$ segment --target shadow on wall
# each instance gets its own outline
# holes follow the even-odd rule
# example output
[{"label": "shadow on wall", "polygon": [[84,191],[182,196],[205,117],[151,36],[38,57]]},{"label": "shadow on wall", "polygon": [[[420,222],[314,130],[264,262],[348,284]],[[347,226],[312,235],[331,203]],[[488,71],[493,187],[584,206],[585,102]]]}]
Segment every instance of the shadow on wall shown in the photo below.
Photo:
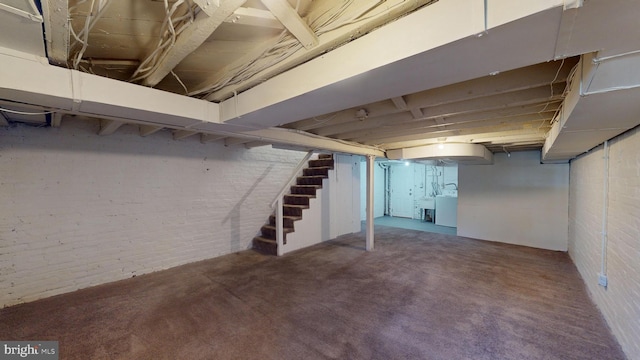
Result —
[{"label": "shadow on wall", "polygon": [[251,195],[260,183],[266,178],[273,168],[274,164],[270,164],[254,182],[251,186],[234,206],[224,219],[223,217],[220,225],[224,225],[228,222],[230,226],[230,249],[232,252],[244,250],[248,247],[242,248],[241,227],[241,208],[243,204]]}]

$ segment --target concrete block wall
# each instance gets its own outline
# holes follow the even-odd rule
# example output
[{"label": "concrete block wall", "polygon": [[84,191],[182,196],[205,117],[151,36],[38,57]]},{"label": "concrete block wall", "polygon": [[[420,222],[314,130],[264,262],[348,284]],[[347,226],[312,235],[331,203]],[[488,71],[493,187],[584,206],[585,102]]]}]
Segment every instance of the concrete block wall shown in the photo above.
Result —
[{"label": "concrete block wall", "polygon": [[21,125],[0,130],[0,307],[8,306],[247,249],[271,211],[269,204],[305,153],[264,147],[248,150],[241,146],[227,147],[219,143],[202,144],[197,136],[175,141],[168,130],[143,138],[138,135],[137,126],[124,126],[111,136],[97,136],[98,122],[65,120],[60,128],[38,128]]},{"label": "concrete block wall", "polygon": [[604,203],[603,186],[605,177],[603,145],[572,161],[570,165],[569,238],[569,253],[586,284],[592,298],[601,311],[629,359],[640,359],[640,130],[637,128],[610,141],[608,181],[609,185],[607,206],[609,214],[606,218],[608,238],[606,249],[605,271],[608,278],[607,288],[598,285],[598,274],[601,270],[603,207]]}]

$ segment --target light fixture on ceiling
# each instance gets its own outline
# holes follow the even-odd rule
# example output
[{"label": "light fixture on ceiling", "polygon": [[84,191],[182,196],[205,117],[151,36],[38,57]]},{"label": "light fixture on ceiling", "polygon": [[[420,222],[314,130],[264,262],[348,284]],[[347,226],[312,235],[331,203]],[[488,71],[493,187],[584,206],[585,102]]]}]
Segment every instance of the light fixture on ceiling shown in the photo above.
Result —
[{"label": "light fixture on ceiling", "polygon": [[442,137],[437,139],[438,143],[438,149],[442,150],[443,148],[444,150],[444,143],[447,139],[446,137]]},{"label": "light fixture on ceiling", "polygon": [[506,153],[509,158],[510,158],[511,154],[510,153],[506,148],[506,146],[503,146],[503,149],[505,153]]}]

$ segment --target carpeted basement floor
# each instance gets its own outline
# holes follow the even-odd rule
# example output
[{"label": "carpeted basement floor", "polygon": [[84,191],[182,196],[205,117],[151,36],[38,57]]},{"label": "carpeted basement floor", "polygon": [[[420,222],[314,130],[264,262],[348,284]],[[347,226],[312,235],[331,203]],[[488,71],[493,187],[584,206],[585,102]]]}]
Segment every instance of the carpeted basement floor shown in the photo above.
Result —
[{"label": "carpeted basement floor", "polygon": [[0,310],[0,340],[59,340],[62,359],[516,359],[624,359],[622,352],[587,294],[583,283],[567,254],[416,231],[378,226],[376,230],[376,251],[364,252],[364,233],[350,235],[278,258],[247,251]]}]

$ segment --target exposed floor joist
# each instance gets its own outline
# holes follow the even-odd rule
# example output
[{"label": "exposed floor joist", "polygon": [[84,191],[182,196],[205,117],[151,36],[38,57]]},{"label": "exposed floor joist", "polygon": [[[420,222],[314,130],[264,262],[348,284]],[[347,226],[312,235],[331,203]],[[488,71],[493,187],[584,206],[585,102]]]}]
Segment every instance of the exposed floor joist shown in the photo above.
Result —
[{"label": "exposed floor joist", "polygon": [[284,27],[280,21],[269,11],[260,9],[244,7],[240,7],[229,17],[224,21],[236,24],[246,25],[279,29],[284,29]]},{"label": "exposed floor joist", "polygon": [[[527,142],[534,141],[541,145],[546,135],[546,129],[541,129],[533,133],[528,130],[517,129],[515,130],[505,130],[481,133],[477,132],[467,135],[461,135],[463,134],[448,136],[446,139],[447,142],[458,143],[475,143],[482,144],[489,148],[489,145],[496,143],[509,142]],[[394,149],[412,147],[439,143],[438,137],[434,138],[426,139],[401,141],[384,144],[390,149]],[[538,149],[542,146],[539,144]]]},{"label": "exposed floor joist", "polygon": [[[307,130],[356,121],[354,114],[359,108],[366,108],[369,114],[368,120],[381,116],[404,112],[408,109],[420,109],[481,98],[491,95],[499,95],[537,87],[548,86],[552,81],[557,84],[565,83],[568,76],[578,59],[543,63],[490,76],[407,95],[401,98],[396,98],[391,101],[385,100],[345,110],[332,114],[298,121],[285,126],[292,129]],[[405,103],[406,108],[399,107],[395,104],[402,99],[401,107]],[[559,85],[555,91],[561,91]]]},{"label": "exposed floor joist", "polygon": [[98,135],[110,135],[112,134],[125,123],[124,121],[114,120],[110,120],[102,119],[100,122],[100,129],[98,133]]},{"label": "exposed floor joist", "polygon": [[[183,31],[175,40],[175,44],[162,54],[160,62],[151,73],[150,73],[143,79],[142,84],[148,86],[155,86],[179,64],[183,60],[190,54],[203,44],[224,21],[246,2],[246,0],[225,0],[209,14],[203,11],[197,14],[194,22]],[[214,8],[213,4],[210,8]]]},{"label": "exposed floor joist", "polygon": [[66,66],[69,53],[70,42],[69,27],[69,7],[68,0],[46,0],[41,1],[43,13],[45,40],[48,57],[51,62],[57,65]]},{"label": "exposed floor joist", "polygon": [[139,132],[140,136],[145,137],[155,133],[163,129],[163,127],[154,126],[148,125],[140,125],[139,128]]},{"label": "exposed floor joist", "polygon": [[306,22],[301,18],[293,7],[285,0],[260,0],[269,10],[284,26],[288,31],[299,40],[305,49],[310,49],[318,45],[319,41],[318,38]]},{"label": "exposed floor joist", "polygon": [[[212,92],[205,97],[210,101],[221,101],[227,99],[233,95],[247,89],[297,65],[314,58],[325,52],[364,34],[382,25],[399,16],[432,2],[434,0],[419,0],[412,2],[400,0],[388,0],[384,5],[387,10],[379,12],[364,21],[359,21],[348,24],[322,34],[318,35],[319,44],[309,49],[302,47],[294,54],[246,79],[226,85],[221,89]],[[190,91],[191,95],[208,92],[212,84],[216,84],[223,78],[229,76],[231,71],[248,62],[252,62],[259,58],[264,52],[276,44],[272,42],[267,42],[256,51],[249,54],[236,64],[227,66],[222,70],[202,80],[198,85],[194,85]]]}]

